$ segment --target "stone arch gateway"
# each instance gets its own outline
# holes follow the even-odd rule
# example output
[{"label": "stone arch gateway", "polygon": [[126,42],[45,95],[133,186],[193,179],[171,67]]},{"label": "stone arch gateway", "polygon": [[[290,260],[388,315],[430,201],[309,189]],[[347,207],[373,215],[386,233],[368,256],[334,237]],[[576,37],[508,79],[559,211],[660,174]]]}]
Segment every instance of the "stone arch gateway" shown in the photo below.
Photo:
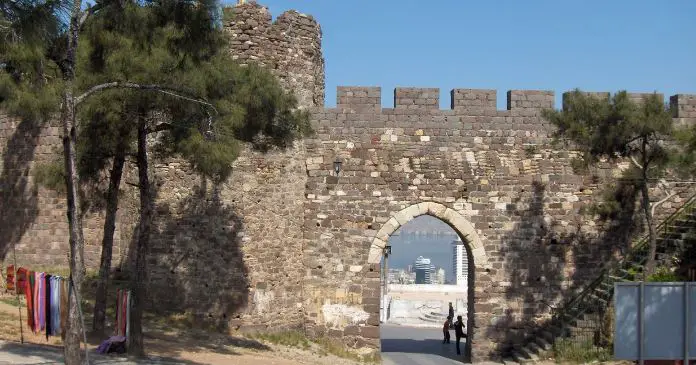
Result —
[{"label": "stone arch gateway", "polygon": [[468,246],[468,248],[471,253],[473,265],[477,268],[489,269],[490,265],[481,239],[472,225],[464,216],[452,209],[438,203],[432,202],[421,202],[423,203],[414,204],[398,212],[384,224],[375,237],[370,248],[368,259],[368,264],[379,264],[383,250],[390,235],[403,225],[410,221],[414,218],[423,215],[430,215],[439,219],[451,226]]},{"label": "stone arch gateway", "polygon": [[[379,347],[380,254],[389,234],[415,216],[429,214],[446,222],[468,240],[475,280],[472,303],[475,312],[473,358],[478,361],[503,357],[550,317],[550,309],[570,293],[595,279],[625,237],[582,213],[623,168],[608,164],[591,173],[575,168],[578,153],[553,143],[554,126],[542,117],[542,110],[555,107],[559,95],[549,90],[507,90],[507,106],[498,110],[496,89],[451,89],[451,107],[440,110],[440,89],[401,87],[391,90],[393,105],[382,104],[383,89],[377,86],[341,86],[336,89],[336,102],[325,106],[321,26],[312,16],[289,10],[272,21],[271,11],[253,1],[234,7],[222,28],[230,35],[230,56],[236,60],[271,67],[283,86],[294,91],[302,107],[308,111],[316,133],[286,150],[262,154],[247,148],[241,150],[230,179],[215,188],[179,158],[158,162],[152,177],[158,186],[147,303],[160,309],[192,313],[199,322],[220,325],[234,332],[298,329],[315,338],[327,337],[352,349],[373,351]],[[36,183],[37,167],[53,161],[61,147],[61,127],[52,122],[32,127],[0,112],[0,254],[15,246],[17,265],[66,267],[68,234],[64,197]],[[126,260],[138,213],[137,187],[123,183],[112,263]],[[85,211],[85,259],[88,269],[98,268],[101,252],[103,214]],[[677,94],[669,98],[676,125],[696,125],[696,95]],[[670,185],[679,193],[655,209],[656,222],[668,217],[693,194],[693,185]],[[136,173],[136,166],[128,163],[123,176]],[[199,285],[201,278],[226,277]],[[630,94],[631,99],[640,100],[645,94]],[[337,161],[343,163],[339,174],[334,169]]]},{"label": "stone arch gateway", "polygon": [[[374,238],[370,247],[368,257],[368,264],[375,266],[380,264],[384,250],[390,236],[401,227],[417,217],[424,215],[429,215],[439,219],[447,224],[453,229],[466,245],[470,264],[469,269],[467,311],[467,327],[469,342],[466,348],[465,356],[470,359],[474,356],[472,352],[476,346],[476,327],[477,319],[486,320],[482,318],[477,318],[476,304],[476,278],[480,275],[488,275],[491,267],[481,238],[473,226],[466,217],[454,210],[436,202],[421,202],[409,206],[397,212],[383,225]],[[482,289],[477,291],[481,293]]]}]

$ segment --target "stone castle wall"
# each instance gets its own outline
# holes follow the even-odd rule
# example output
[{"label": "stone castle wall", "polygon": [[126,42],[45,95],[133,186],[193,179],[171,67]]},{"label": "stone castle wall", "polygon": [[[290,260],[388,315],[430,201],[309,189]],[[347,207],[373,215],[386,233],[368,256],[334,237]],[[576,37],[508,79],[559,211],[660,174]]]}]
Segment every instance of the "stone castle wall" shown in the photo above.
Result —
[{"label": "stone castle wall", "polygon": [[301,106],[324,106],[324,63],[321,47],[321,27],[312,16],[290,11],[282,13],[273,23],[271,14],[268,9],[254,2],[250,2],[225,9],[226,16],[224,29],[230,36],[230,51],[232,58],[242,63],[255,62],[273,71],[287,88],[294,91]]},{"label": "stone castle wall", "polygon": [[[541,108],[554,107],[554,92],[517,90],[508,91],[508,110],[496,110],[496,90],[455,89],[451,94],[451,110],[439,110],[439,89],[399,88],[394,92],[394,108],[382,108],[380,88],[340,87],[337,93],[337,108],[324,108],[324,77],[320,26],[310,17],[294,12],[283,13],[273,24],[268,10],[253,3],[234,7],[224,27],[231,37],[231,55],[243,62],[257,62],[274,70],[285,87],[295,91],[302,106],[310,108],[317,135],[297,143],[292,149],[263,155],[246,149],[236,161],[232,177],[217,188],[194,174],[186,163],[176,160],[156,161],[152,170],[157,196],[148,290],[151,309],[184,311],[232,330],[279,330],[299,327],[316,336],[329,335],[354,348],[379,346],[379,266],[367,259],[376,236],[415,205],[425,202],[448,208],[472,224],[489,264],[473,268],[472,315],[474,354],[478,358],[493,357],[520,336],[568,291],[589,280],[609,257],[619,255],[628,233],[624,222],[604,223],[591,220],[579,212],[617,175],[617,166],[604,166],[589,172],[573,170],[574,152],[552,147],[549,135],[553,127],[539,116]],[[0,116],[0,215],[0,247],[6,263],[15,248],[18,265],[63,266],[67,264],[68,236],[63,195],[35,185],[36,166],[61,156],[59,125],[35,127],[4,116]],[[114,268],[125,268],[138,217],[137,170],[129,164],[122,183],[114,253]],[[98,266],[103,213],[96,210],[85,214],[86,260],[90,269]],[[696,95],[674,95],[670,100],[677,111],[675,122],[682,125],[696,122]],[[679,193],[658,208],[658,219],[676,210],[693,188],[675,185],[669,187]],[[342,171],[336,177],[332,163],[342,161]],[[431,205],[422,212],[437,215]]]},{"label": "stone castle wall", "polygon": [[[540,116],[541,109],[554,107],[554,93],[550,91],[513,90],[508,92],[508,110],[495,110],[496,90],[453,89],[451,110],[439,110],[439,89],[397,88],[394,92],[394,108],[381,108],[381,89],[374,87],[338,87],[336,109],[316,108],[313,113],[317,136],[306,142],[308,179],[305,206],[305,233],[308,259],[305,306],[311,332],[340,335],[348,345],[378,344],[379,265],[369,265],[369,253],[384,226],[404,224],[413,214],[433,214],[433,208],[421,208],[422,202],[436,203],[469,221],[482,242],[489,268],[475,267],[473,318],[473,351],[477,358],[493,356],[517,341],[535,323],[549,314],[549,307],[557,304],[565,293],[594,278],[601,265],[624,250],[631,226],[622,221],[603,224],[580,213],[626,165],[607,165],[588,172],[573,170],[575,152],[554,147],[550,137],[553,127]],[[657,219],[673,212],[694,189],[687,184],[669,186],[678,194],[657,209]],[[694,96],[681,95],[671,99],[679,101],[677,121],[694,123],[688,111],[696,100]],[[333,172],[333,161],[342,161],[342,170],[337,177]],[[335,320],[337,307],[344,313],[341,321]],[[655,189],[655,199],[665,197]],[[354,315],[362,310],[366,319]]]}]

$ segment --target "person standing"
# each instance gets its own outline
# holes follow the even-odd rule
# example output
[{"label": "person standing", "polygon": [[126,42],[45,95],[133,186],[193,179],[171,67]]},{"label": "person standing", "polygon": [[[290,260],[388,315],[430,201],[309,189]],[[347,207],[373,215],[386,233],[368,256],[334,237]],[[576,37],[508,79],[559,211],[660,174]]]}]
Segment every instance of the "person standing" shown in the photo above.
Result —
[{"label": "person standing", "polygon": [[450,328],[452,328],[453,324],[452,322],[454,318],[454,310],[453,306],[451,302],[449,302],[449,309],[448,316]]},{"label": "person standing", "polygon": [[454,324],[455,333],[456,339],[456,347],[457,355],[461,354],[460,348],[460,344],[461,338],[467,338],[467,336],[465,332],[465,326],[462,320],[462,316],[460,315],[461,316],[457,316],[457,320]]},{"label": "person standing", "polygon": [[443,336],[444,336],[443,340],[443,344],[448,343],[450,343],[450,333],[449,331],[452,318],[448,316],[446,320],[443,325]]}]

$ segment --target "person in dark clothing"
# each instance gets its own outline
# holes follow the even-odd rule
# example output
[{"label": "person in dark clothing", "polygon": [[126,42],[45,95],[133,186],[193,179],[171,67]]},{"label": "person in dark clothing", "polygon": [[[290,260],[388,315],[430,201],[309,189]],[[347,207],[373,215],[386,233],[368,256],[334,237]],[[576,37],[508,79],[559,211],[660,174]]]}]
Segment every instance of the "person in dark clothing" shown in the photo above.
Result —
[{"label": "person in dark clothing", "polygon": [[443,344],[448,343],[450,343],[450,333],[449,331],[452,318],[448,316],[446,320],[443,325],[443,334],[444,338],[443,340]]},{"label": "person in dark clothing", "polygon": [[456,339],[456,346],[457,354],[459,355],[461,354],[460,347],[460,341],[462,337],[467,339],[467,336],[465,332],[465,326],[462,320],[462,316],[457,316],[457,320],[454,324],[455,333]]},{"label": "person in dark clothing", "polygon": [[448,315],[450,328],[454,327],[453,326],[453,322],[452,322],[454,318],[454,309],[451,302],[449,302],[449,311]]}]

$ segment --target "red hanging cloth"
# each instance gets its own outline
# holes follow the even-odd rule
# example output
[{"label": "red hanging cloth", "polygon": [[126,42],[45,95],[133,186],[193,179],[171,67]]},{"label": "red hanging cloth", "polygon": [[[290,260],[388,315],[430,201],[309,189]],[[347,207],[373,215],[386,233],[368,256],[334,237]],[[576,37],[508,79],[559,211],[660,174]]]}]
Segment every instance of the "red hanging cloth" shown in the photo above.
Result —
[{"label": "red hanging cloth", "polygon": [[27,274],[28,278],[25,282],[25,291],[27,306],[27,323],[31,331],[35,333],[34,312],[34,290],[33,286],[34,282],[34,272],[28,270]]},{"label": "red hanging cloth", "polygon": [[14,291],[15,289],[15,278],[14,265],[8,265],[6,271],[6,291]]}]

